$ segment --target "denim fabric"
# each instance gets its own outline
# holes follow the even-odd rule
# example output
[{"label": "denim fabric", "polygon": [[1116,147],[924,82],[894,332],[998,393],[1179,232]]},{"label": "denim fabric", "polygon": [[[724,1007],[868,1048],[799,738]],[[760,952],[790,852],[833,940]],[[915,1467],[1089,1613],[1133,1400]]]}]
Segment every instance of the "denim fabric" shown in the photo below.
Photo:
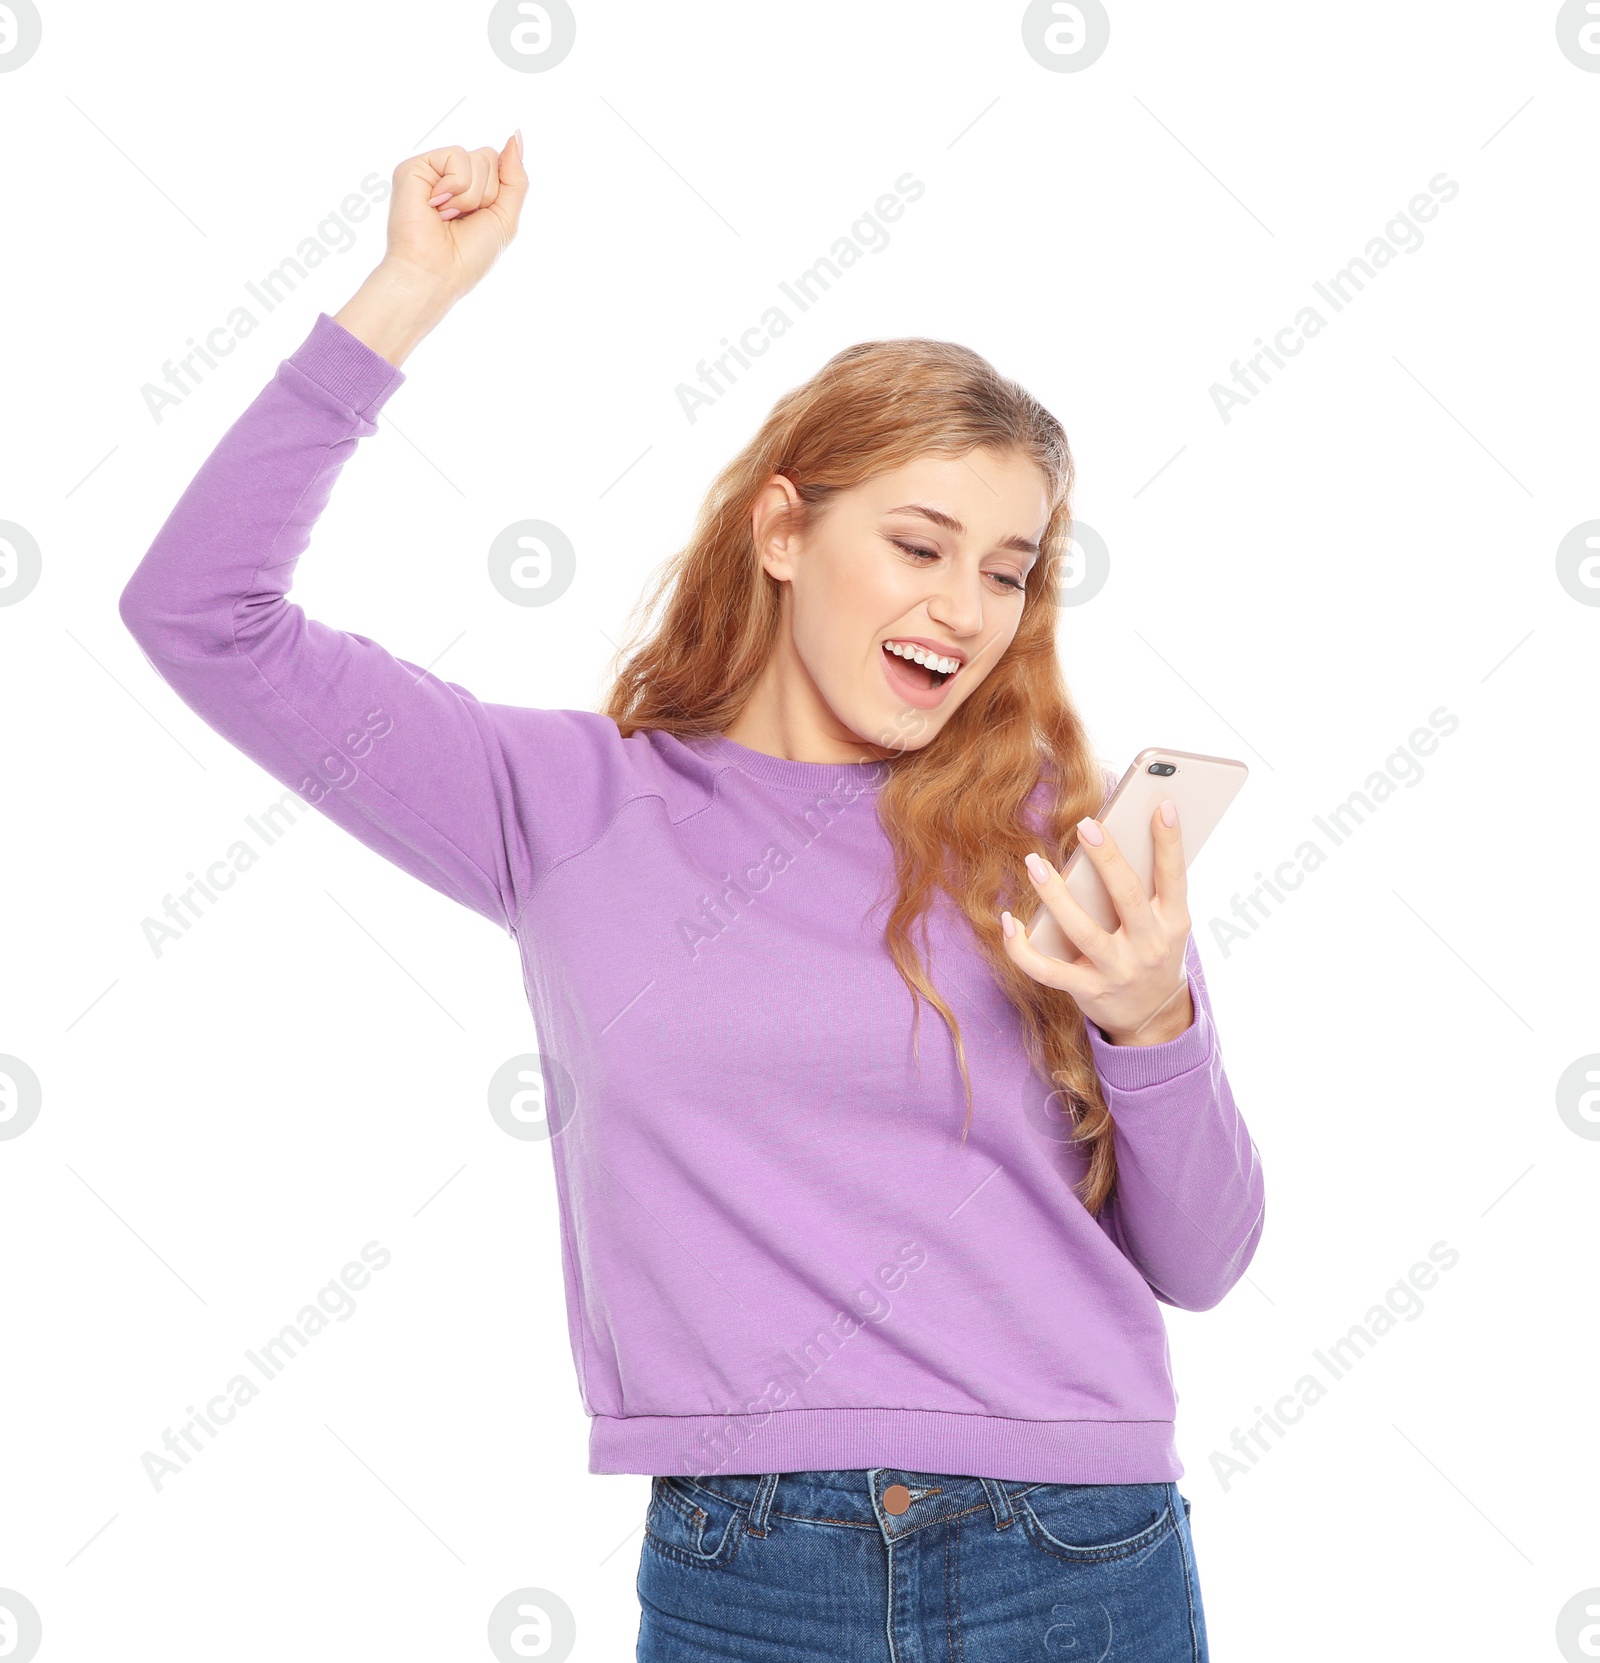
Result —
[{"label": "denim fabric", "polygon": [[[641,1616],[636,1659],[647,1663],[1016,1663],[1023,1659],[1070,1659],[1072,1663],[1208,1663],[1205,1627],[1186,1499],[1173,1481],[1126,1484],[1028,1483],[890,1469],[654,1478],[637,1580]],[[884,1508],[884,1493],[897,1484],[911,1491],[910,1505],[898,1516]]]}]

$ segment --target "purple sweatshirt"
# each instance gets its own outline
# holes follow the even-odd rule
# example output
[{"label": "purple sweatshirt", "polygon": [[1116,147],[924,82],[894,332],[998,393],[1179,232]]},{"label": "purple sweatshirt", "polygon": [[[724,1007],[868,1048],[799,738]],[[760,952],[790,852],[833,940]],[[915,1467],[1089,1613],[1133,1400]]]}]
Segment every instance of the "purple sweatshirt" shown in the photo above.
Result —
[{"label": "purple sweatshirt", "polygon": [[[914,1053],[912,999],[882,940],[893,867],[874,804],[884,765],[785,761],[717,736],[688,741],[654,730],[624,738],[604,714],[484,703],[363,638],[310,620],[288,597],[295,566],[344,466],[406,376],[324,314],[199,469],[122,593],[119,612],[158,673],[208,725],[376,852],[510,932],[518,944],[540,1047],[558,1197],[569,1336],[597,1472],[681,1475],[885,1467],[1044,1482],[1156,1482],[1182,1477],[1162,1303],[1199,1312],[1217,1304],[1249,1265],[1265,1220],[1262,1165],[1228,1085],[1194,937],[1186,949],[1195,1022],[1167,1044],[1121,1048],[1090,1024],[1089,1039],[1115,1125],[1119,1186],[1097,1219],[1073,1193],[1085,1170],[1021,1041],[1019,1020],[947,899],[930,916],[930,975],[962,1024],[974,1095],[971,1129],[949,1029],[925,1003]],[[328,756],[358,757],[349,783],[326,789]]]}]

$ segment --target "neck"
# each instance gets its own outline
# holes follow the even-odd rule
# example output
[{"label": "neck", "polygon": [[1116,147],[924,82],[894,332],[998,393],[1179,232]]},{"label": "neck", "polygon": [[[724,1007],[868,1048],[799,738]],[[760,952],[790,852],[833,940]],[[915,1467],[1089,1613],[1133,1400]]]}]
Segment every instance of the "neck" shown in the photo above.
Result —
[{"label": "neck", "polygon": [[884,760],[898,755],[898,749],[868,742],[841,723],[828,706],[794,652],[791,641],[784,635],[742,710],[725,731],[728,738],[752,750],[791,761],[831,764]]}]

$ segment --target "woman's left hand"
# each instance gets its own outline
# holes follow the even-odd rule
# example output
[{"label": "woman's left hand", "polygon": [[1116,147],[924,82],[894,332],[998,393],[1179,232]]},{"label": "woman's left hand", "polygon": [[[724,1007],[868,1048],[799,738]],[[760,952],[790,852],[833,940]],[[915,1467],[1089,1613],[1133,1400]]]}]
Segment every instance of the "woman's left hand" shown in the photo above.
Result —
[{"label": "woman's left hand", "polygon": [[[1002,914],[1006,951],[1013,962],[1035,980],[1070,993],[1087,1020],[1096,1022],[1113,1044],[1147,1045],[1167,1042],[1187,1030],[1195,1020],[1184,955],[1191,925],[1186,902],[1186,874],[1175,805],[1163,804],[1152,816],[1156,894],[1153,901],[1115,843],[1091,817],[1079,822],[1079,843],[1086,858],[1092,861],[1116,908],[1121,927],[1107,932],[1074,900],[1057,871],[1042,857],[1031,853],[1026,862],[1040,900],[1081,956],[1069,962],[1040,952],[1029,944],[1024,928],[1007,913]],[[1165,824],[1162,809],[1171,806],[1173,824]]]}]

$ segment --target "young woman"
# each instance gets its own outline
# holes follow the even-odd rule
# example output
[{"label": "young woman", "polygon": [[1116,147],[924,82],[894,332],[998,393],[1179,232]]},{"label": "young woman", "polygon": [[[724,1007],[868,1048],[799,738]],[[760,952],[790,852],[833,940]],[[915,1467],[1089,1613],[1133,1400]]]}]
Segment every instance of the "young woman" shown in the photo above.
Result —
[{"label": "young woman", "polygon": [[[1154,815],[1159,890],[1153,902],[1092,817],[1110,785],[1061,679],[1053,631],[1074,466],[1059,423],[969,349],[915,338],[852,346],[784,398],[714,483],[689,545],[667,565],[602,712],[488,705],[360,637],[315,623],[287,598],[295,565],[343,467],[405,378],[397,368],[513,237],[527,187],[519,135],[502,150],[438,148],[395,170],[386,256],[336,317],[324,313],[200,469],[124,590],[120,613],[158,672],[214,729],[376,851],[506,929],[520,945],[538,1035],[562,1225],[569,1336],[590,1426],[590,1470],[653,1476],[639,1575],[639,1659],[854,1660],[1059,1656],[1158,1663],[1206,1658],[1203,1610],[1174,1434],[1175,1401],[1160,1304],[1207,1310],[1244,1274],[1264,1226],[1262,1167],[1229,1088],[1188,915],[1178,826]],[[1103,931],[1065,893],[1056,866],[1080,840],[1118,905],[1120,928]],[[1015,923],[1045,907],[1079,950],[1071,963],[1035,953]]]}]

